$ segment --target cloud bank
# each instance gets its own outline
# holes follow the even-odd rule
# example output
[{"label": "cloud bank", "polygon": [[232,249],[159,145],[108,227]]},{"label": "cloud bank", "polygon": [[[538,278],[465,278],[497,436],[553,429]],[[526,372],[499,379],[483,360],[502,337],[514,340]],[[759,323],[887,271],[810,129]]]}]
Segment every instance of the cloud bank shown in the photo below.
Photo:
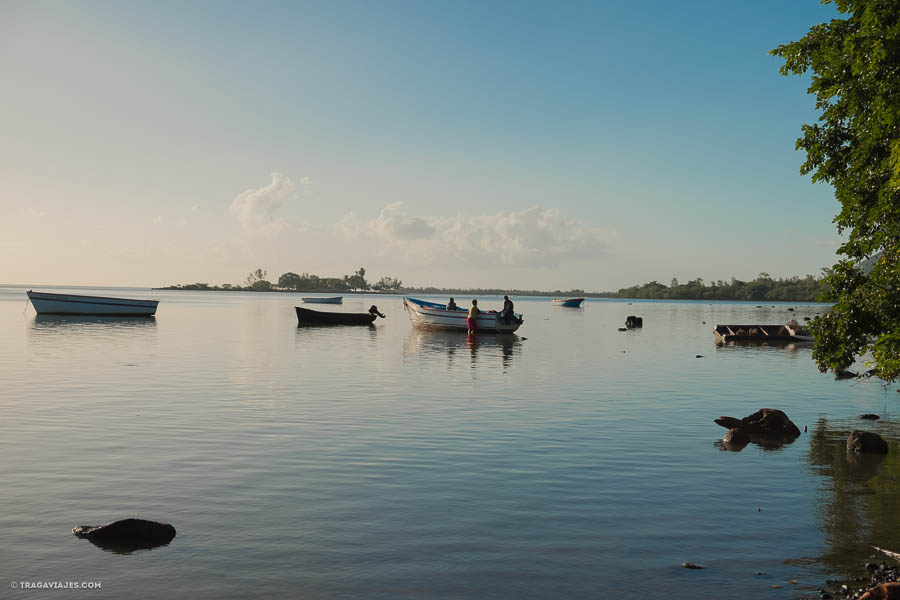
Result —
[{"label": "cloud bank", "polygon": [[260,234],[271,234],[279,232],[287,226],[287,222],[276,214],[285,201],[296,197],[296,185],[287,177],[277,172],[271,174],[271,183],[261,188],[247,190],[237,195],[233,200],[229,208],[229,213],[236,217],[244,230],[249,233]]},{"label": "cloud bank", "polygon": [[382,254],[414,254],[418,262],[435,263],[469,261],[471,265],[553,266],[568,258],[592,258],[602,255],[606,242],[602,231],[580,222],[562,217],[557,210],[534,206],[520,211],[502,212],[491,215],[458,215],[451,217],[423,217],[411,215],[403,209],[403,204],[398,202],[386,206],[376,218],[369,220],[361,219],[352,214],[346,215],[338,224],[338,229],[348,240],[378,242]]}]

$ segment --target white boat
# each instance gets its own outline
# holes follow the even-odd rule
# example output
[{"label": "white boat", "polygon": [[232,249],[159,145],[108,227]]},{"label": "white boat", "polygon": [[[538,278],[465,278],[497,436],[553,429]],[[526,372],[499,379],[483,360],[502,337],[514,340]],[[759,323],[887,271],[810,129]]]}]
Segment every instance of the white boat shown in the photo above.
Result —
[{"label": "white boat", "polygon": [[301,297],[302,302],[306,303],[329,304],[342,304],[342,296],[337,296],[335,297]]},{"label": "white boat", "polygon": [[159,300],[152,300],[132,299],[40,292],[28,290],[27,295],[35,310],[39,314],[78,315],[125,316],[153,316],[156,312]]},{"label": "white boat", "polygon": [[[449,329],[468,330],[467,319],[468,313],[465,309],[447,310],[446,305],[407,297],[403,299],[405,309],[409,313],[412,324],[418,326]],[[486,311],[482,310],[477,319],[477,330],[490,332],[507,333],[515,332],[523,323],[522,314],[515,314],[508,324],[497,311]]]}]

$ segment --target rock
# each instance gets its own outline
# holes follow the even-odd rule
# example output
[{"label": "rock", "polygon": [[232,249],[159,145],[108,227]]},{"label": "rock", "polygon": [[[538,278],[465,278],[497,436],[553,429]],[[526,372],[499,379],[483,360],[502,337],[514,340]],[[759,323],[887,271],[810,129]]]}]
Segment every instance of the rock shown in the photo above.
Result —
[{"label": "rock", "polygon": [[900,582],[892,582],[890,583],[883,583],[873,587],[861,596],[859,600],[900,600]]},{"label": "rock", "polygon": [[618,328],[618,331],[627,331],[627,328],[623,328],[625,327],[621,328]]},{"label": "rock", "polygon": [[698,355],[700,354],[696,355],[695,354],[695,358],[703,358],[703,355]]},{"label": "rock", "polygon": [[861,419],[872,420],[876,420],[880,419],[880,416],[876,414],[870,413],[864,413],[866,414],[861,414],[856,418]]},{"label": "rock", "polygon": [[880,567],[876,564],[872,562],[867,562],[865,565],[866,570],[870,572],[878,571]]},{"label": "rock", "polygon": [[736,451],[743,449],[750,441],[750,437],[739,429],[732,428],[722,437],[722,442],[726,449]]},{"label": "rock", "polygon": [[103,526],[88,526],[84,525],[73,528],[72,533],[78,538],[86,538],[97,546],[119,552],[129,552],[134,550],[155,548],[169,543],[176,535],[176,529],[170,524],[165,524],[141,519],[129,518]]},{"label": "rock", "polygon": [[844,379],[856,378],[858,376],[857,373],[847,370],[840,370],[835,373],[835,379],[839,380]]},{"label": "rock", "polygon": [[764,408],[740,420],[733,417],[720,417],[714,421],[719,425],[731,429],[737,429],[748,435],[751,439],[755,437],[761,437],[773,439],[794,438],[800,436],[800,430],[787,416],[784,412],[777,409]]},{"label": "rock", "polygon": [[702,569],[705,568],[701,565],[696,563],[689,562],[685,562],[681,564],[684,568],[691,569]]},{"label": "rock", "polygon": [[876,433],[858,430],[854,430],[848,438],[846,446],[848,452],[878,454],[887,454],[889,449],[887,442]]}]

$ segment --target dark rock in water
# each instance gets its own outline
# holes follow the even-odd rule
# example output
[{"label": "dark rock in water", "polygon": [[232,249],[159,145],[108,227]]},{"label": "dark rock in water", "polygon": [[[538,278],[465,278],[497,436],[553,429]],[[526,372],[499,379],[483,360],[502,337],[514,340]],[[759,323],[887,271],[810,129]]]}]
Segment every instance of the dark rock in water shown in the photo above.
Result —
[{"label": "dark rock in water", "polygon": [[858,430],[854,430],[847,439],[846,447],[848,452],[879,454],[887,454],[889,450],[887,442],[876,433]]},{"label": "dark rock in water", "polygon": [[618,328],[618,331],[627,331],[627,328],[623,328],[625,327],[621,328]]},{"label": "dark rock in water", "polygon": [[695,354],[695,358],[703,358],[703,355],[701,355],[697,354],[696,356]]},{"label": "dark rock in water", "polygon": [[703,323],[705,326],[706,322],[707,321],[702,321],[702,325]]},{"label": "dark rock in water", "polygon": [[729,429],[729,430],[722,439],[722,444],[727,450],[738,451],[744,448],[751,440],[747,434],[738,429]]},{"label": "dark rock in water", "polygon": [[811,319],[811,318],[807,316],[808,317],[803,317],[804,321],[810,321]]},{"label": "dark rock in water", "polygon": [[857,373],[847,370],[840,370],[835,373],[835,379],[846,379],[855,378],[858,376]]},{"label": "dark rock in water", "polygon": [[684,568],[691,569],[702,569],[705,568],[701,565],[696,563],[689,562],[685,562],[681,564]]},{"label": "dark rock in water", "polygon": [[763,408],[742,419],[724,416],[715,419],[715,423],[729,429],[737,429],[750,436],[752,441],[758,441],[753,438],[785,439],[789,438],[793,439],[800,435],[800,430],[787,416],[784,412],[777,409]]},{"label": "dark rock in water", "polygon": [[165,524],[141,519],[129,518],[103,526],[77,526],[71,531],[75,536],[81,538],[86,538],[99,547],[121,553],[125,553],[141,549],[149,549],[168,544],[176,535],[176,529],[170,524]]},{"label": "dark rock in water", "polygon": [[868,590],[866,593],[859,597],[859,600],[900,600],[900,582],[891,582],[877,585]]},{"label": "dark rock in water", "polygon": [[627,328],[641,328],[643,324],[642,317],[634,316],[627,316],[625,323]]},{"label": "dark rock in water", "polygon": [[788,308],[787,310],[790,312],[792,312],[796,309],[792,308]]},{"label": "dark rock in water", "polygon": [[876,414],[870,413],[864,413],[866,414],[861,414],[857,417],[858,419],[875,420],[879,420],[880,416]]}]

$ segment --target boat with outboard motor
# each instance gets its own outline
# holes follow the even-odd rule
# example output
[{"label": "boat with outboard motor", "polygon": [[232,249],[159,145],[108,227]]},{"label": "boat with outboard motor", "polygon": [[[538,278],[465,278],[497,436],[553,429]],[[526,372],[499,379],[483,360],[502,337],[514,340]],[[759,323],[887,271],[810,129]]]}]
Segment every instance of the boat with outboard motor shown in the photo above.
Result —
[{"label": "boat with outboard motor", "polygon": [[377,317],[384,318],[385,316],[378,311],[377,306],[373,305],[367,313],[330,312],[313,310],[300,307],[295,307],[298,320],[298,324],[303,325],[309,324],[322,325],[368,325],[373,323]]},{"label": "boat with outboard motor", "polygon": [[[406,297],[402,299],[404,306],[410,316],[411,323],[418,326],[448,329],[468,330],[467,320],[468,312],[463,309],[447,310],[447,305]],[[504,333],[513,333],[523,324],[523,315],[514,313],[508,321],[496,311],[486,311],[482,310],[477,319],[477,331]]]},{"label": "boat with outboard motor", "polygon": [[553,299],[552,302],[554,306],[559,306],[573,308],[580,308],[585,299],[586,298],[572,298],[570,299]]}]

